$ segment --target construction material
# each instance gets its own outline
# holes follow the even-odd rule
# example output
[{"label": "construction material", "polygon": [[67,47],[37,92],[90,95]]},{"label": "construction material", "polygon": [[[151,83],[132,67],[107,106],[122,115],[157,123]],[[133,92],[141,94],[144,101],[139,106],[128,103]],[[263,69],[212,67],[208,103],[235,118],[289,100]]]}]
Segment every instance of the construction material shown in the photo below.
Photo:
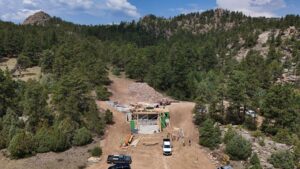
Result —
[{"label": "construction material", "polygon": [[134,135],[127,135],[125,141],[125,145],[127,146],[132,142],[133,136]]},{"label": "construction material", "polygon": [[129,134],[131,135],[127,135],[125,138],[125,142],[124,140],[121,145],[122,148],[127,147],[129,146],[133,139],[133,135]]},{"label": "construction material", "polygon": [[135,140],[131,143],[132,148],[133,147],[136,147],[138,144],[140,140],[140,138],[139,138]]},{"label": "construction material", "polygon": [[158,92],[156,91],[151,87],[148,84],[144,83],[134,83],[128,86],[130,87],[128,88],[131,95],[135,97],[141,102],[148,102],[153,103],[158,101],[164,99],[164,96]]}]

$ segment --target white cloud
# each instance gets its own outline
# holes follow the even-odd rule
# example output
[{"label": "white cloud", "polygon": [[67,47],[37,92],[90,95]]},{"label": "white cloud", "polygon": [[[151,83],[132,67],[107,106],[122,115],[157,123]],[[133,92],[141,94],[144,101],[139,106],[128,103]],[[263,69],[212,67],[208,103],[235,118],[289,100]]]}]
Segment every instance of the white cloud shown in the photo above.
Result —
[{"label": "white cloud", "polygon": [[19,10],[14,13],[10,13],[4,14],[0,17],[4,20],[23,20],[29,16],[41,10],[35,10],[21,9],[23,10]]},{"label": "white cloud", "polygon": [[188,4],[187,7],[175,8],[170,9],[170,11],[182,13],[180,14],[186,14],[194,12],[201,12],[205,11],[203,9],[198,6],[200,5],[194,4]]},{"label": "white cloud", "polygon": [[140,16],[137,8],[127,0],[0,0],[0,19],[8,21],[20,22],[24,21],[22,20],[35,12],[42,10],[52,15],[58,16],[75,15],[86,14],[98,17],[117,16],[127,17],[132,18],[136,18]]},{"label": "white cloud", "polygon": [[138,9],[126,0],[107,0],[106,4],[108,8],[118,11],[122,11],[130,16],[135,17],[139,17],[140,15],[137,10]]},{"label": "white cloud", "polygon": [[270,17],[275,17],[277,16],[275,12],[273,12],[277,10],[286,7],[285,1],[283,0],[217,0],[217,6],[220,8],[222,8],[234,11],[238,11],[242,12],[246,15],[257,17],[261,16]]},{"label": "white cloud", "polygon": [[23,4],[26,5],[36,6],[37,5],[34,0],[23,0]]},{"label": "white cloud", "polygon": [[64,5],[65,5],[71,8],[81,8],[88,9],[92,8],[95,2],[93,0],[54,0],[54,2],[57,1],[56,2],[61,4]]}]

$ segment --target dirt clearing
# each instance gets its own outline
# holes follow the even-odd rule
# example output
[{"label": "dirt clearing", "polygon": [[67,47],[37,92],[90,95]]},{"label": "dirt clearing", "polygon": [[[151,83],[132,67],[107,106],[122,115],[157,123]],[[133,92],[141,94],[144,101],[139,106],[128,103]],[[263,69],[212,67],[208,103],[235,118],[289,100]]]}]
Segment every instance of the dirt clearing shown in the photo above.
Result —
[{"label": "dirt clearing", "polygon": [[[13,71],[13,79],[16,80],[28,81],[30,79],[34,80],[38,80],[40,79],[42,74],[41,69],[41,67],[35,66],[34,67],[23,69],[25,70],[20,71],[16,70],[17,71]],[[14,70],[16,68],[17,64],[17,59],[15,58],[3,58],[1,59],[0,60],[0,69],[3,71],[7,70],[10,71]]]},{"label": "dirt clearing", "polygon": [[[175,103],[169,106],[171,120],[171,124],[170,128],[182,128],[185,136],[185,144],[189,140],[193,141],[191,147],[187,144],[184,147],[181,141],[173,141],[173,155],[167,157],[162,155],[162,140],[167,134],[166,130],[162,133],[150,135],[136,135],[135,138],[140,140],[136,147],[130,147],[126,149],[120,147],[121,142],[130,132],[130,127],[126,120],[125,115],[122,113],[117,111],[105,102],[98,102],[98,104],[101,108],[105,108],[109,109],[113,112],[115,124],[109,127],[106,133],[105,139],[101,143],[103,150],[102,162],[90,166],[89,169],[107,169],[109,166],[106,162],[107,155],[112,154],[127,154],[132,156],[133,161],[131,167],[134,169],[206,169],[212,169],[216,168],[213,163],[208,157],[208,155],[198,144],[198,139],[199,137],[198,130],[194,125],[192,121],[193,118],[192,113],[195,104],[190,102],[183,102]],[[141,98],[144,98],[142,91],[137,94],[130,91],[131,86],[140,85],[133,81],[125,78],[119,78],[115,76],[111,76],[110,78],[113,82],[109,88],[113,94],[111,100],[123,104],[127,104],[139,102]],[[153,88],[149,89],[150,93],[152,93]],[[160,97],[164,97],[162,94]]]}]

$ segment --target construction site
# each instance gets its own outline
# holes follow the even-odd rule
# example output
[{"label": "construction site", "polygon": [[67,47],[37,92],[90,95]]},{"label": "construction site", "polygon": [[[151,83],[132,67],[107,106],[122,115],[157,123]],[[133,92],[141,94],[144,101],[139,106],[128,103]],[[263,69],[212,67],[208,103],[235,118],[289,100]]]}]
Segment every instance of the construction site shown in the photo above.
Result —
[{"label": "construction site", "polygon": [[[196,103],[177,101],[172,99],[156,91],[146,83],[139,83],[125,77],[124,75],[120,77],[109,75],[112,84],[108,88],[112,94],[109,101],[96,101],[98,108],[104,110],[109,109],[113,114],[113,118],[114,124],[108,126],[103,137],[94,139],[94,142],[89,145],[81,147],[76,147],[64,152],[58,153],[53,152],[38,154],[32,157],[17,160],[11,160],[4,158],[0,158],[1,165],[6,167],[7,169],[22,168],[41,169],[39,168],[76,169],[80,168],[97,169],[105,169],[111,166],[105,162],[108,155],[121,154],[125,154],[132,157],[131,169],[181,169],[186,168],[209,169],[214,169],[221,165],[210,155],[210,151],[204,148],[199,145],[199,134],[198,129],[193,122],[193,110]],[[163,156],[163,138],[170,138],[172,141],[172,156]],[[95,146],[101,146],[103,153],[100,158],[93,158],[89,156],[88,150]]]},{"label": "construction site", "polygon": [[[145,83],[138,83],[123,77],[118,77],[111,75],[110,77],[113,82],[110,86],[109,89],[112,94],[110,101],[97,101],[98,106],[103,109],[110,109],[113,113],[115,124],[109,127],[106,132],[105,138],[99,143],[103,150],[103,154],[101,160],[96,163],[89,164],[88,169],[108,168],[109,166],[104,159],[109,155],[114,154],[124,154],[132,156],[131,168],[136,169],[180,169],[185,168],[214,169],[218,165],[214,160],[210,158],[209,153],[198,144],[199,138],[199,131],[193,123],[193,109],[195,104],[191,102],[181,102],[173,100],[157,92]],[[162,142],[164,138],[169,138],[172,140],[173,150],[172,156],[164,156],[162,149]]]}]

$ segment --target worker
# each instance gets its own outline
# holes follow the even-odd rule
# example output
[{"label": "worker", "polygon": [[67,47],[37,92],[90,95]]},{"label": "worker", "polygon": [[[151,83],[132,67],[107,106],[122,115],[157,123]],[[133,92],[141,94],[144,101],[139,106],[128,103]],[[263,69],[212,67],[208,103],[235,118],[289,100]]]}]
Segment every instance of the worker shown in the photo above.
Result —
[{"label": "worker", "polygon": [[189,138],[189,146],[191,146],[191,140]]}]

